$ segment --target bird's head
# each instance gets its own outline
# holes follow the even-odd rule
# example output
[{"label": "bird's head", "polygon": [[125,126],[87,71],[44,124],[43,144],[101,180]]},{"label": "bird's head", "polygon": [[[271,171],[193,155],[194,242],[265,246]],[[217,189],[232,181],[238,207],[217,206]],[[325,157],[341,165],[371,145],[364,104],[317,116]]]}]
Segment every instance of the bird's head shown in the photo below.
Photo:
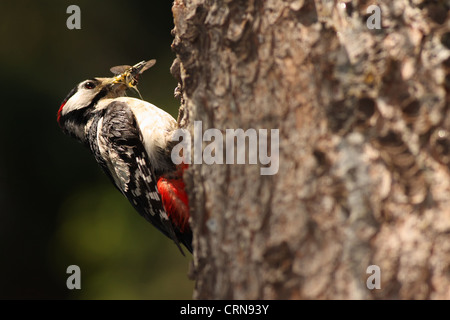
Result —
[{"label": "bird's head", "polygon": [[103,106],[98,103],[104,99],[113,99],[119,97],[125,96],[126,90],[132,88],[136,90],[139,75],[154,64],[156,60],[151,60],[147,62],[143,61],[133,66],[119,66],[111,68],[111,71],[116,74],[114,77],[106,78],[98,77],[82,81],[74,88],[69,93],[62,103],[57,114],[57,121],[64,132],[83,140],[85,135],[84,129],[89,120],[96,112],[101,111]]},{"label": "bird's head", "polygon": [[127,87],[124,83],[114,82],[115,78],[101,78],[99,77],[86,80],[79,83],[76,87],[72,89],[62,103],[57,114],[57,119],[58,123],[64,132],[69,134],[79,139],[83,138],[85,133],[83,129],[90,118],[98,111],[99,101],[103,99],[114,98],[124,96]]}]

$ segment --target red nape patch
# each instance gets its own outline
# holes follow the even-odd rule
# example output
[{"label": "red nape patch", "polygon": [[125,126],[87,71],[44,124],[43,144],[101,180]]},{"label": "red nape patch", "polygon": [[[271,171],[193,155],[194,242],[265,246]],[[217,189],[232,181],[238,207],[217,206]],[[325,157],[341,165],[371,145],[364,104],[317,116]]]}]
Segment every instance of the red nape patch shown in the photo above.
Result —
[{"label": "red nape patch", "polygon": [[161,196],[164,208],[172,222],[178,227],[181,232],[189,228],[189,210],[188,199],[187,195],[185,191],[185,185],[182,179],[182,175],[174,178],[168,178],[162,177],[158,180],[157,185],[158,190]]},{"label": "red nape patch", "polygon": [[66,99],[65,102],[64,100],[60,107],[57,114],[57,122],[60,123],[61,114],[64,107],[67,101]]}]

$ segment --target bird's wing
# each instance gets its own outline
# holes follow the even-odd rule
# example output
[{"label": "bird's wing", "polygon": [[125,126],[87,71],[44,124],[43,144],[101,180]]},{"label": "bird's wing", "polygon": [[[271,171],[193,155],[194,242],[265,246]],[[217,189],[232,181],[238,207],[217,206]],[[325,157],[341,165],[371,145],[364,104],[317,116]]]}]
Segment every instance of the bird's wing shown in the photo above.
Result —
[{"label": "bird's wing", "polygon": [[103,160],[103,164],[99,161],[102,167],[112,179],[114,183],[119,189],[128,199],[136,210],[147,220],[163,233],[174,241],[183,253],[180,244],[180,238],[178,230],[175,230],[174,225],[163,208],[163,204],[157,186],[157,178],[152,168],[149,158],[142,141],[142,136],[132,111],[125,103],[118,101],[113,101],[105,110],[103,117],[98,123],[97,138],[100,153]]}]

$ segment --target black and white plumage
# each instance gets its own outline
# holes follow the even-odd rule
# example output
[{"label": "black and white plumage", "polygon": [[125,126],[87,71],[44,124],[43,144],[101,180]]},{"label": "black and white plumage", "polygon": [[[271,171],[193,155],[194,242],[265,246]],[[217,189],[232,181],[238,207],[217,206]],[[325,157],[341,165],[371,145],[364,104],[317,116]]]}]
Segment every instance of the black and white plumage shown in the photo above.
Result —
[{"label": "black and white plumage", "polygon": [[[87,146],[93,154],[96,160],[118,189],[123,193],[138,212],[164,234],[175,241],[181,250],[179,243],[183,243],[190,252],[192,252],[192,233],[187,222],[189,218],[188,207],[181,176],[176,174],[179,170],[173,163],[170,157],[172,142],[171,137],[177,126],[175,119],[166,112],[143,100],[123,96],[129,86],[114,78],[94,78],[82,82],[70,92],[58,111],[58,122],[63,131],[77,139]],[[159,179],[164,179],[164,183],[158,185]],[[179,201],[180,195],[186,201]]]}]

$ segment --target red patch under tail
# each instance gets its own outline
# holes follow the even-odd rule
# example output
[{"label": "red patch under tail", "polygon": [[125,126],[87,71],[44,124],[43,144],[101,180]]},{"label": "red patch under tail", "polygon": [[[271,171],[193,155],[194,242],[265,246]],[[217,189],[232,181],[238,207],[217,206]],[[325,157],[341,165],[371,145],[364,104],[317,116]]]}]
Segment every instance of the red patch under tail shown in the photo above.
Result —
[{"label": "red patch under tail", "polygon": [[164,208],[173,224],[177,226],[182,233],[189,228],[189,210],[188,197],[185,191],[185,185],[183,179],[183,172],[187,167],[187,165],[183,165],[174,173],[163,176],[158,180],[157,185],[158,190],[161,196]]}]

